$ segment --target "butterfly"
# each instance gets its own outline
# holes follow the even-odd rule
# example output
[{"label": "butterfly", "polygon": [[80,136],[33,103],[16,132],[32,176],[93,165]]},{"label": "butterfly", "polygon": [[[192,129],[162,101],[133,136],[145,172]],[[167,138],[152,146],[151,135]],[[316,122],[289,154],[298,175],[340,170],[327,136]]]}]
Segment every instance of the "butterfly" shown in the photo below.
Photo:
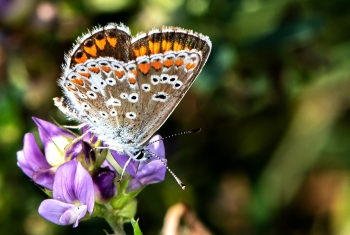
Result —
[{"label": "butterfly", "polygon": [[211,42],[207,36],[188,30],[176,27],[163,27],[159,29],[155,28],[132,37],[129,28],[122,24],[111,23],[103,27],[97,27],[77,40],[71,51],[65,57],[65,63],[63,67],[63,73],[58,82],[64,93],[63,97],[54,98],[55,105],[71,119],[84,124],[88,126],[90,132],[94,134],[111,149],[123,154],[127,154],[131,159],[142,161],[151,157],[145,150],[146,144],[152,135],[160,128],[182,99],[202,69],[211,51]]}]

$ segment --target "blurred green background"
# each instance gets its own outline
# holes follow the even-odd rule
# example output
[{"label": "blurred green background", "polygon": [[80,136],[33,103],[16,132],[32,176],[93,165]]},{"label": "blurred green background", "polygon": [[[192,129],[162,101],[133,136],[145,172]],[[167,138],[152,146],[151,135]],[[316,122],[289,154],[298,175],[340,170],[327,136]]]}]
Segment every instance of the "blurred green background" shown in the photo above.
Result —
[{"label": "blurred green background", "polygon": [[37,208],[45,196],[16,165],[16,151],[21,150],[24,132],[38,133],[31,117],[35,116],[49,121],[53,118],[62,124],[68,124],[66,118],[53,104],[52,98],[62,95],[56,83],[60,75],[64,56],[78,36],[95,26],[115,22],[122,22],[131,28],[132,34],[164,25],[180,26],[209,36],[213,44],[212,52],[206,65],[191,89],[159,132],[163,136],[201,127],[201,134],[177,137],[165,141],[169,166],[188,186],[183,192],[169,173],[163,183],[148,186],[139,196],[137,216],[144,234],[160,234],[166,209],[183,200],[193,208],[202,222],[215,234],[295,234],[299,235],[330,234],[350,235],[350,0],[280,0],[234,0],[84,0],[76,1],[0,0],[0,234],[25,235],[104,234],[110,227],[101,219],[94,219],[80,224],[78,228],[62,227],[47,222],[38,215]]}]

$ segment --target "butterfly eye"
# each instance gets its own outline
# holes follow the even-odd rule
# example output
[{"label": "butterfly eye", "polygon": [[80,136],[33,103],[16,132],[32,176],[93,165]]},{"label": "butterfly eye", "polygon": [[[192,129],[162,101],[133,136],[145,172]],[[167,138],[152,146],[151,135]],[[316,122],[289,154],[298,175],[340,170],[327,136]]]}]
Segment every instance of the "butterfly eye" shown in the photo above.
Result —
[{"label": "butterfly eye", "polygon": [[143,159],[145,156],[145,152],[141,150],[141,151],[138,152],[134,155],[137,156],[136,159],[139,160]]}]

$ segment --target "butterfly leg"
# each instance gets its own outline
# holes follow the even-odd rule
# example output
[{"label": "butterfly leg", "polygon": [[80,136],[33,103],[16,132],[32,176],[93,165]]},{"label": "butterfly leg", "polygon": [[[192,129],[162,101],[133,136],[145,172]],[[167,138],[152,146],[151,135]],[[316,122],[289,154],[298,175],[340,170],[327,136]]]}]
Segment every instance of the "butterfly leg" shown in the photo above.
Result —
[{"label": "butterfly leg", "polygon": [[130,156],[127,162],[126,162],[124,166],[119,180],[117,181],[120,182],[121,182],[123,177],[123,175],[125,172],[127,166],[130,162],[132,158]]},{"label": "butterfly leg", "polygon": [[71,126],[67,125],[62,126],[69,129],[80,129],[87,125],[86,123],[81,123],[83,124]]}]

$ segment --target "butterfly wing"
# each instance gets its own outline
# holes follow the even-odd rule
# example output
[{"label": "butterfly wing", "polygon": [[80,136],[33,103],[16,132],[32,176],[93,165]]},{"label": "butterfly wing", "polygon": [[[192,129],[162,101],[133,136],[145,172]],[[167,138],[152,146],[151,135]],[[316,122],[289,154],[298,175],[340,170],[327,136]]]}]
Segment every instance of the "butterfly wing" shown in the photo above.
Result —
[{"label": "butterfly wing", "polygon": [[[135,64],[132,63],[128,64],[129,58],[129,51],[131,43],[131,38],[129,29],[122,25],[110,24],[103,28],[99,28],[79,39],[76,45],[69,53],[66,57],[66,66],[64,66],[64,74],[58,82],[66,96],[59,98],[55,98],[55,105],[70,118],[79,122],[86,123],[92,132],[111,145],[119,145],[132,139],[131,133],[135,126],[138,126],[136,117],[140,116],[139,97],[138,85],[136,85]],[[123,140],[118,140],[119,136]]]},{"label": "butterfly wing", "polygon": [[91,33],[82,37],[67,57],[63,75],[59,81],[60,85],[65,93],[65,97],[55,99],[55,105],[70,118],[80,122],[87,123],[91,131],[107,144],[116,148],[122,149],[129,145],[141,145],[146,141],[159,129],[181,100],[203,67],[210,52],[211,44],[207,37],[183,29],[170,27],[161,29],[154,29],[146,33],[140,34],[132,39],[128,28],[122,25],[110,24],[103,28],[96,29]]},{"label": "butterfly wing", "polygon": [[135,60],[137,67],[137,82],[138,80],[141,99],[142,119],[135,138],[136,142],[141,144],[148,140],[162,125],[177,106],[192,84],[202,69],[209,55],[211,48],[211,43],[209,38],[191,31],[173,27],[164,27],[161,29],[154,29],[146,33],[142,33],[133,39],[130,54],[130,59]]}]

